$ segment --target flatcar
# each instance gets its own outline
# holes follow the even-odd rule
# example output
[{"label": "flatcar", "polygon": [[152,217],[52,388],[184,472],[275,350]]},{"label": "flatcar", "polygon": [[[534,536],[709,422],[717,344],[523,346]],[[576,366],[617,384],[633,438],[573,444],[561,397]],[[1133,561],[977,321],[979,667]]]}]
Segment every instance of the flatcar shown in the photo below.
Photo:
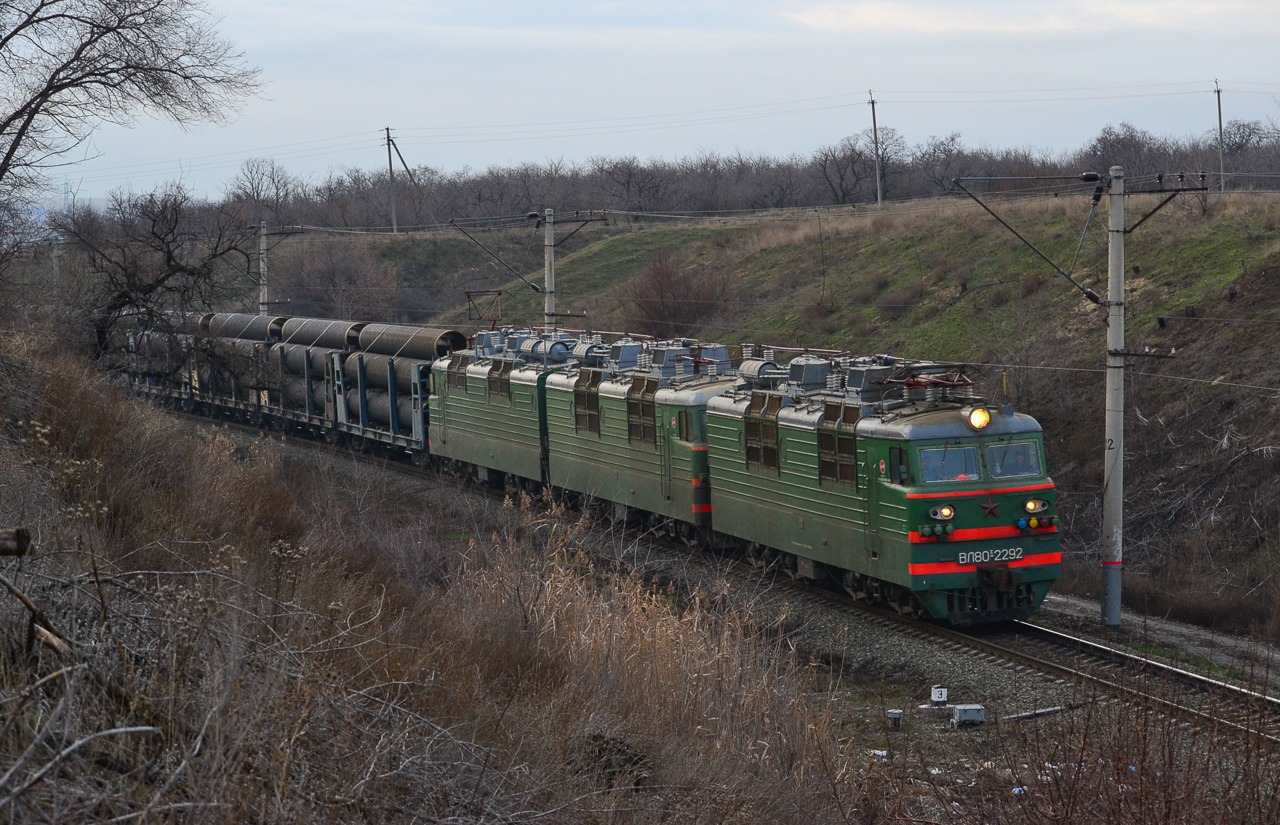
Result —
[{"label": "flatcar", "polygon": [[178,336],[134,335],[129,377],[136,390],[212,414],[236,416],[277,429],[290,428],[363,449],[378,448],[491,484],[553,487],[607,503],[623,518],[641,518],[683,540],[740,548],[757,563],[775,565],[794,576],[835,581],[856,596],[959,625],[1024,618],[1036,610],[1060,573],[1058,519],[1039,426],[1032,418],[981,399],[962,365],[744,345],[736,359],[724,344],[514,329],[479,332],[470,342],[458,331],[334,320],[223,314],[184,319]]}]

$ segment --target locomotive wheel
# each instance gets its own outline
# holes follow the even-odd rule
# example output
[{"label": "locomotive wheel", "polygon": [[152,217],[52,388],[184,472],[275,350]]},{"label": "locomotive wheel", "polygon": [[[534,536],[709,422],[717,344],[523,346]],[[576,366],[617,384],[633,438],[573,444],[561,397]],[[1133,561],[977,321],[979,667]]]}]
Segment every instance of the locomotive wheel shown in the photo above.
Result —
[{"label": "locomotive wheel", "polygon": [[749,563],[754,567],[763,571],[770,571],[778,568],[783,556],[775,550],[752,542],[747,547],[746,552]]}]

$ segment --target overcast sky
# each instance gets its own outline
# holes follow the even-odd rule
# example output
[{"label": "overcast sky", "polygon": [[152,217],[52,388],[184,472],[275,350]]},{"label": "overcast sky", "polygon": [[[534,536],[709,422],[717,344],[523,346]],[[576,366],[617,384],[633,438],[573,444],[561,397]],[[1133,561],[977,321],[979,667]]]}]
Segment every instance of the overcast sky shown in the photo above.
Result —
[{"label": "overcast sky", "polygon": [[104,126],[86,149],[94,157],[65,171],[68,184],[81,197],[99,197],[115,187],[145,188],[178,177],[200,193],[215,197],[247,157],[272,157],[296,173],[320,178],[330,169],[386,167],[381,128],[390,126],[408,163],[452,170],[559,158],[576,163],[595,155],[680,156],[703,151],[802,154],[871,126],[866,90],[874,89],[880,126],[896,127],[911,143],[958,130],[967,144],[1063,150],[1084,144],[1104,126],[1125,121],[1161,134],[1184,136],[1216,127],[1213,80],[1222,80],[1225,119],[1280,119],[1280,2],[1173,0],[949,0],[722,0],[415,2],[308,0],[207,0],[227,35],[262,72],[264,88],[230,123],[184,132],[166,123],[146,120],[129,130]]}]

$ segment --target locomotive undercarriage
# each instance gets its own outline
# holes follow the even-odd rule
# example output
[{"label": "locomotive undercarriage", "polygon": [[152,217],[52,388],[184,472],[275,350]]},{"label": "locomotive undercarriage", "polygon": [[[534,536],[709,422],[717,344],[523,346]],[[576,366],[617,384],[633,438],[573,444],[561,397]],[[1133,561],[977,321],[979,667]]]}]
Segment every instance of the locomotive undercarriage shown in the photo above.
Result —
[{"label": "locomotive undercarriage", "polygon": [[[761,569],[776,569],[796,579],[832,580],[855,599],[888,607],[904,615],[938,618],[958,626],[1022,619],[1032,616],[1037,602],[1036,595],[1031,585],[1022,581],[1019,574],[1003,565],[979,566],[976,586],[960,589],[941,589],[919,594],[905,587],[848,570],[842,570],[750,542],[743,549],[744,556],[752,565]],[[930,601],[927,605],[922,599],[922,595]]]}]

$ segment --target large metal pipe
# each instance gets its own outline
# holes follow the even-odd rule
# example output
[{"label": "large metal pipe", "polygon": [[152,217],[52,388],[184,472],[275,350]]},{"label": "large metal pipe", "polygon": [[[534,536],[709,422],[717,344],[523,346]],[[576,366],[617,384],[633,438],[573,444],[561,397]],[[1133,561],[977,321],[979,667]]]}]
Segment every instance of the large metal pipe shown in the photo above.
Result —
[{"label": "large metal pipe", "polygon": [[233,313],[218,313],[209,318],[208,332],[215,337],[243,339],[257,341],[266,341],[278,336],[288,318],[279,317]]},{"label": "large metal pipe", "polygon": [[277,366],[282,366],[285,372],[300,376],[309,371],[313,376],[324,378],[326,365],[331,359],[333,354],[345,351],[335,349],[312,347],[293,344],[277,344],[271,348],[270,363]]},{"label": "large metal pipe", "polygon": [[359,347],[366,352],[418,360],[433,360],[447,355],[456,350],[465,348],[467,344],[466,336],[456,330],[403,325],[375,324],[365,325],[359,335]]},{"label": "large metal pipe", "polygon": [[[286,406],[299,409],[306,409],[306,382],[304,378],[296,377],[286,377],[281,384],[281,392]],[[313,410],[323,413],[326,401],[325,392],[325,384],[321,382],[313,382],[311,389]]]},{"label": "large metal pipe", "polygon": [[356,344],[361,330],[366,326],[362,323],[342,320],[303,318],[290,318],[283,323],[280,340],[284,343],[297,344],[343,350]]},{"label": "large metal pipe", "polygon": [[[381,389],[388,389],[388,363],[392,360],[390,356],[370,353],[364,353],[358,358],[353,354],[344,361],[344,374],[347,380],[353,382],[358,381],[359,360],[363,359],[366,386]],[[421,365],[421,376],[428,376],[430,372],[430,362],[397,358],[394,365],[397,389],[406,395],[412,391],[412,369],[414,365]]]},{"label": "large metal pipe", "polygon": [[[369,420],[381,424],[390,424],[390,398],[387,392],[375,390],[365,390]],[[401,396],[397,396],[397,411],[400,424],[402,428],[407,430],[412,424],[412,406],[411,399]],[[360,414],[360,394],[358,388],[347,391],[346,398],[347,408],[354,420],[358,422]]]}]

